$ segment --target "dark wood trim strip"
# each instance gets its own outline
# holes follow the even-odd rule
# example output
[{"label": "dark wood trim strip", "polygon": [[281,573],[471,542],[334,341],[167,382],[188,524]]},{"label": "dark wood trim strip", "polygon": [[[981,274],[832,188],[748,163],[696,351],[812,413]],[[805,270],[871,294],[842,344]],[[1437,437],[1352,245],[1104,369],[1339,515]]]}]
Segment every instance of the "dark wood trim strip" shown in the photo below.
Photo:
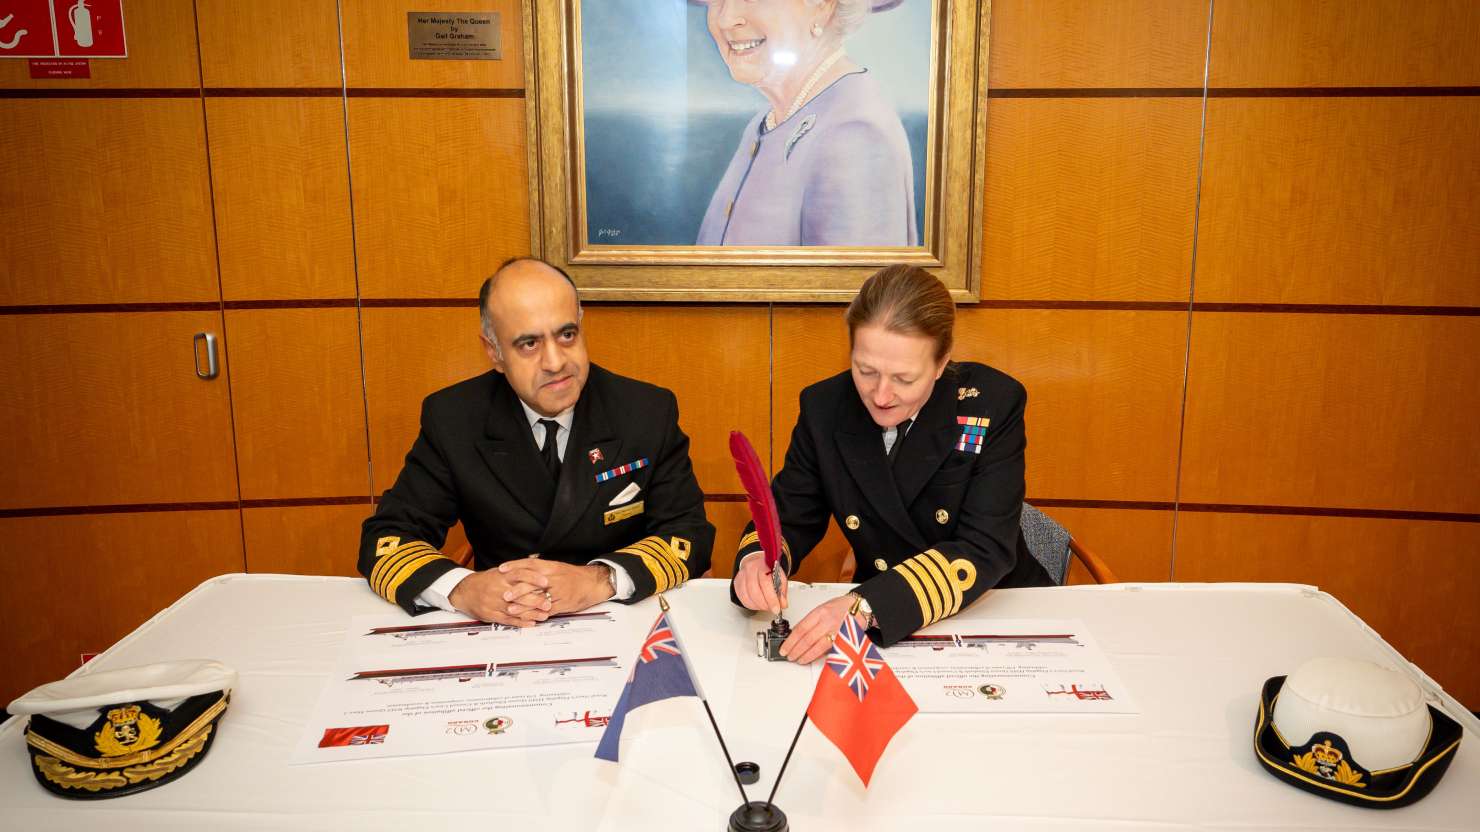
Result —
[{"label": "dark wood trim strip", "polygon": [[252,499],[240,501],[243,509],[251,509],[327,506],[371,505],[371,498],[369,494],[356,496],[267,499]]},{"label": "dark wood trim strip", "polygon": [[1480,523],[1480,513],[1467,513],[1337,507],[1268,505],[1142,501],[1038,498],[1029,497],[1025,501],[1041,509],[1053,507],[1107,509],[1171,511],[1175,510],[1198,513],[1253,514],[1283,516],[1299,516],[1444,522]]},{"label": "dark wood trim strip", "polygon": [[297,309],[308,308],[355,308],[358,304],[354,298],[328,298],[320,299],[250,300],[228,300],[223,303],[226,310]]},{"label": "dark wood trim strip", "polygon": [[1309,304],[1195,302],[1190,305],[1195,312],[1313,314],[1345,314],[1411,316],[1480,316],[1480,307],[1474,306],[1367,305],[1357,304]]},{"label": "dark wood trim strip", "polygon": [[987,98],[1015,99],[1120,98],[1160,98],[1164,97],[1187,98],[1201,98],[1204,90],[1200,87],[1165,87],[1146,87],[1142,88],[989,88]]},{"label": "dark wood trim strip", "polygon": [[[1238,303],[1163,301],[1054,300],[1034,299],[996,299],[986,298],[972,304],[962,304],[964,308],[1124,311],[1160,311],[1186,313],[1189,309],[1200,312],[1239,312],[1313,314],[1354,314],[1432,316],[1480,316],[1480,306],[1419,306],[1328,304]],[[476,300],[469,298],[366,298],[361,300],[361,306],[382,308],[419,307],[453,307],[476,306]],[[663,307],[715,304],[601,300],[587,301],[587,305]],[[790,303],[777,302],[777,306],[796,307],[826,306],[826,304]],[[717,304],[728,307],[736,304]]]},{"label": "dark wood trim strip", "polygon": [[200,88],[190,88],[121,88],[117,89],[97,88],[22,88],[0,89],[0,99],[188,99],[201,98]]},{"label": "dark wood trim strip", "polygon": [[[1044,498],[1030,497],[1025,501],[1039,508],[1076,508],[1166,511],[1178,510],[1199,513],[1250,514],[1282,516],[1299,516],[1439,522],[1480,523],[1480,513],[1468,513],[1310,506],[1294,506],[1146,501]],[[231,501],[59,506],[0,509],[0,519],[15,518],[104,514],[226,510],[326,506],[371,505],[379,503],[379,496],[358,495],[354,496],[258,499]],[[737,493],[711,493],[704,496],[705,503],[746,502],[746,495]]]},{"label": "dark wood trim strip", "polygon": [[[0,99],[194,98],[202,97],[338,97],[344,94],[351,98],[492,98],[515,99],[527,97],[524,88],[412,88],[382,87],[368,88],[310,87],[217,87],[213,88],[22,88],[0,89]],[[1410,97],[1480,97],[1480,86],[1353,86],[1349,87],[1230,87],[1208,88],[1207,93],[1210,98],[1291,98]],[[1169,98],[1201,98],[1204,92],[1200,87],[1084,88],[989,88],[988,98],[1005,99]]]},{"label": "dark wood trim strip", "polygon": [[203,94],[209,98],[214,97],[233,98],[242,97],[253,98],[274,97],[293,98],[316,97],[328,97],[337,98],[343,96],[343,88],[336,87],[264,87],[258,88],[236,87],[203,87]]},{"label": "dark wood trim strip", "polygon": [[[1209,98],[1339,98],[1362,97],[1471,97],[1480,95],[1480,86],[1353,86],[1347,87],[1220,87],[1207,89]],[[1011,99],[1159,98],[1201,98],[1204,90],[1199,87],[1144,87],[1140,88],[989,88],[988,98]]]},{"label": "dark wood trim strip", "polygon": [[1175,510],[1176,504],[1168,501],[1139,501],[1117,500],[1073,499],[1040,498],[1029,496],[1023,501],[1037,508],[1079,508],[1168,511]]},{"label": "dark wood trim strip", "polygon": [[239,505],[238,501],[215,501],[207,502],[152,503],[39,507],[31,508],[0,509],[0,519],[130,513],[237,510]]},{"label": "dark wood trim strip", "polygon": [[1200,513],[1254,514],[1267,515],[1325,517],[1443,522],[1480,523],[1480,514],[1402,510],[1349,508],[1338,507],[1287,506],[1225,504],[1181,503],[1177,508],[1181,511]]},{"label": "dark wood trim strip", "polygon": [[494,98],[513,99],[525,97],[525,90],[517,88],[348,88],[346,92],[349,98]]},{"label": "dark wood trim strip", "polygon": [[217,311],[222,307],[218,301],[202,301],[198,302],[153,302],[131,303],[65,304],[0,306],[0,315],[80,314],[87,313],[185,312]]},{"label": "dark wood trim strip", "polygon": [[1288,98],[1403,97],[1471,97],[1480,95],[1480,86],[1344,86],[1340,87],[1266,87],[1248,88],[1228,87],[1208,88],[1209,98]]},{"label": "dark wood trim strip", "polygon": [[477,308],[477,300],[474,296],[464,298],[362,298],[359,303],[362,307],[373,308]]},{"label": "dark wood trim strip", "polygon": [[975,304],[961,304],[966,308],[974,307],[996,309],[1031,310],[1088,310],[1111,311],[1165,311],[1186,313],[1189,307],[1186,301],[1108,301],[1086,300],[1038,300],[988,299],[984,298]]},{"label": "dark wood trim strip", "polygon": [[[1029,310],[1152,311],[1184,313],[1190,309],[1195,312],[1305,314],[1355,314],[1364,315],[1480,317],[1480,306],[1447,306],[1196,302],[1164,301],[1137,301],[989,299],[962,305],[966,308]],[[463,308],[476,306],[475,298],[365,298],[358,301],[352,298],[314,298],[310,299],[257,299],[224,301],[224,308],[230,310],[319,308]],[[12,305],[0,307],[1,315],[143,312],[213,311],[223,306],[214,301],[186,302]],[[714,304],[600,300],[586,302],[591,306],[649,307],[705,306]],[[817,306],[803,303],[778,303],[787,308]],[[723,306],[764,305],[751,302]]]}]

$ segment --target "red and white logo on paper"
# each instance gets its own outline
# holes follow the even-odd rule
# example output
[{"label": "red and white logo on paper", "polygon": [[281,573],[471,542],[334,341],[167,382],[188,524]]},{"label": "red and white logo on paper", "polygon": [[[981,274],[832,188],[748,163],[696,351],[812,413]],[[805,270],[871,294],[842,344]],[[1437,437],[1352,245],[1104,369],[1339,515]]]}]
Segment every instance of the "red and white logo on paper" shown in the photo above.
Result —
[{"label": "red and white logo on paper", "polygon": [[0,0],[0,58],[47,58],[66,57],[89,58],[126,58],[127,53],[122,0]]}]

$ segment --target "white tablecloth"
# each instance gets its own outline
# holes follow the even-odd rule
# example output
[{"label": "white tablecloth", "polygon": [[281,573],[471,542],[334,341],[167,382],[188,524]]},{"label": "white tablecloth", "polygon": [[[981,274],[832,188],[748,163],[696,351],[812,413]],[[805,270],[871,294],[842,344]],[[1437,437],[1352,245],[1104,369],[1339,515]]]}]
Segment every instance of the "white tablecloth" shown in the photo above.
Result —
[{"label": "white tablecloth", "polygon": [[[1476,830],[1480,823],[1480,723],[1333,598],[1306,586],[1237,584],[1120,585],[992,591],[961,619],[1081,618],[1111,658],[1143,712],[1138,715],[919,715],[894,739],[865,791],[834,747],[808,726],[776,798],[796,830],[1161,829],[1373,829]],[[83,668],[88,672],[160,660],[213,657],[239,669],[241,680],[207,759],[181,780],[136,796],[92,802],[65,801],[42,790],[30,774],[20,718],[0,727],[0,827],[18,830],[486,829],[721,830],[739,799],[697,700],[673,700],[634,712],[620,766],[594,760],[592,744],[303,766],[286,763],[334,660],[349,618],[390,609],[358,579],[227,574],[200,586]],[[1444,781],[1424,801],[1397,811],[1366,810],[1320,799],[1278,782],[1255,763],[1251,735],[1260,685],[1315,655],[1348,655],[1407,669],[1441,707],[1465,725],[1467,735]],[[751,796],[765,797],[812,690],[809,670],[756,659],[753,634],[764,619],[748,619],[728,603],[726,582],[702,579],[670,594],[674,617],[736,760],[759,762],[763,773]]]}]

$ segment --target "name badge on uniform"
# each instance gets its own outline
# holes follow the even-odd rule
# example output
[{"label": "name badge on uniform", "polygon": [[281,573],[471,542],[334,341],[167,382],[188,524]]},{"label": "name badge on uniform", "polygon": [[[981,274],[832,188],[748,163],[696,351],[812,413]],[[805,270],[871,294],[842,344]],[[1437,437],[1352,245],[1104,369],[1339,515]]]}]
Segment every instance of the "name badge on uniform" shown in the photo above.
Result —
[{"label": "name badge on uniform", "polygon": [[603,514],[604,525],[611,525],[616,523],[641,514],[644,512],[644,502],[640,501],[610,510]]},{"label": "name badge on uniform", "polygon": [[955,446],[955,450],[979,455],[985,439],[985,434],[990,423],[990,419],[986,417],[980,417],[958,416],[957,421],[962,427],[962,433]]}]

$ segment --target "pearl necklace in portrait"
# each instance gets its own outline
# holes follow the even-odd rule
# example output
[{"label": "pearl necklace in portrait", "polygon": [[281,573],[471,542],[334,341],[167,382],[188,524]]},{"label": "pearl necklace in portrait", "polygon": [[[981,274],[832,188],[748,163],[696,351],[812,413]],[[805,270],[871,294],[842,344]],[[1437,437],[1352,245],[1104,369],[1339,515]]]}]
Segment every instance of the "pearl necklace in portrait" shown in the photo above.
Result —
[{"label": "pearl necklace in portrait", "polygon": [[774,109],[767,113],[765,124],[767,131],[774,130],[778,124],[784,122],[797,112],[807,100],[813,88],[821,78],[845,53],[844,49],[840,48],[818,65],[808,78],[782,117],[777,119]]}]

